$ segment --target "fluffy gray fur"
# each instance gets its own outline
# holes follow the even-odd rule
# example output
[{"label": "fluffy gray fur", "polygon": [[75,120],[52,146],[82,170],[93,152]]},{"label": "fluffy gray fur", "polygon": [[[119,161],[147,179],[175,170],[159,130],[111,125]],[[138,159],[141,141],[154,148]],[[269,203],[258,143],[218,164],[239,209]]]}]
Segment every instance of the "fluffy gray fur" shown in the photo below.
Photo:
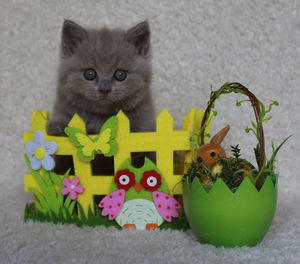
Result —
[{"label": "fluffy gray fur", "polygon": [[[117,114],[120,109],[129,117],[131,125],[131,130],[136,132],[151,131],[155,130],[155,122],[153,106],[150,88],[151,76],[151,66],[150,33],[148,22],[143,22],[126,31],[119,29],[108,29],[104,28],[99,30],[89,29],[84,28],[72,21],[66,20],[63,25],[62,33],[61,58],[58,74],[58,80],[57,95],[52,118],[48,124],[48,134],[61,135],[72,116],[76,113],[83,118],[86,123],[88,133],[93,134],[98,133],[104,121],[111,116]],[[116,81],[113,77],[114,73],[118,68],[127,71],[127,78],[123,81]],[[84,70],[90,68],[94,69],[97,73],[97,79],[89,81],[84,78]]]}]

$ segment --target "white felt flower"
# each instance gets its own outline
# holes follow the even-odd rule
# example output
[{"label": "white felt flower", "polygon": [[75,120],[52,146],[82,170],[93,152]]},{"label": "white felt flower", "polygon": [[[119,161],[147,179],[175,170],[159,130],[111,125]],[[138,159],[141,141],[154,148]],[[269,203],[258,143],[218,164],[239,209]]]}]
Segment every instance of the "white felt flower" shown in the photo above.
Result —
[{"label": "white felt flower", "polygon": [[51,170],[55,167],[55,163],[54,160],[50,155],[54,154],[57,150],[57,146],[55,142],[53,141],[44,142],[44,136],[42,132],[37,130],[34,134],[34,141],[27,142],[26,146],[25,147],[26,152],[30,157],[31,166],[33,170],[37,170],[41,168],[42,166],[45,170],[49,171]]}]

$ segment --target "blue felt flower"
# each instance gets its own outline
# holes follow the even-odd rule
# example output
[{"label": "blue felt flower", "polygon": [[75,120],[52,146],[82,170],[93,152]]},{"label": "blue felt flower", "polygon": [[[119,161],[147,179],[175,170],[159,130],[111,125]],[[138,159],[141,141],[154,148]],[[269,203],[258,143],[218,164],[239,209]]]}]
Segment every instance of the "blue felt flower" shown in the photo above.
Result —
[{"label": "blue felt flower", "polygon": [[55,163],[54,160],[50,155],[54,154],[57,150],[57,146],[55,142],[53,141],[44,142],[44,136],[42,132],[37,130],[34,134],[34,141],[27,142],[25,149],[30,158],[31,166],[33,170],[37,170],[41,168],[42,166],[45,170],[49,171],[51,170],[55,167]]}]

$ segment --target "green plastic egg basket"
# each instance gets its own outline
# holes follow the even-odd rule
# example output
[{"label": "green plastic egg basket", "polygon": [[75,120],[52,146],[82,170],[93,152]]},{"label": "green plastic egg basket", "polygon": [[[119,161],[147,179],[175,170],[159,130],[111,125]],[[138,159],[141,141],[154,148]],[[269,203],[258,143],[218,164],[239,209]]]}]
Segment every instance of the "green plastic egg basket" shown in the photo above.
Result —
[{"label": "green plastic egg basket", "polygon": [[271,177],[267,177],[261,189],[258,191],[251,181],[246,177],[234,194],[227,186],[222,179],[218,179],[210,191],[206,191],[198,179],[194,179],[192,183],[185,182],[183,188],[183,197],[185,213],[191,228],[201,243],[208,243],[217,246],[231,247],[242,246],[254,246],[262,240],[266,234],[271,224],[276,209],[277,195],[277,184],[274,185]]},{"label": "green plastic egg basket", "polygon": [[[233,193],[220,177],[214,184],[208,188],[196,178],[192,180],[187,177],[183,184],[183,199],[185,214],[192,230],[195,234],[200,242],[211,244],[218,247],[254,246],[263,240],[272,222],[276,208],[277,198],[277,177],[271,176],[260,177],[255,186],[248,177],[245,177],[239,187]],[[238,92],[248,96],[254,110],[257,123],[261,112],[258,99],[245,87],[238,83],[228,84],[230,89],[225,93]],[[212,93],[202,121],[200,132],[200,145],[204,144],[204,131],[205,125],[211,113],[211,109],[214,105],[214,101],[221,95]],[[262,124],[259,129],[259,134],[258,139],[260,152],[258,162],[258,169],[262,169],[265,157],[264,142],[264,134]]]}]

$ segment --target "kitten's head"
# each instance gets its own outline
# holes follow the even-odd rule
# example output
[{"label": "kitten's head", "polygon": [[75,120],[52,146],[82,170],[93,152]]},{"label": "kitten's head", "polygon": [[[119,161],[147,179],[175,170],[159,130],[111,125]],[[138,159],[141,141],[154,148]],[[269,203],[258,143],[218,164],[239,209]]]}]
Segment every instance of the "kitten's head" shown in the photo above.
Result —
[{"label": "kitten's head", "polygon": [[116,112],[121,109],[126,111],[133,110],[149,93],[151,77],[150,46],[150,30],[147,22],[143,22],[126,31],[117,29],[111,30],[105,28],[100,30],[93,30],[85,29],[72,21],[66,20],[63,25],[62,35],[61,60],[59,75],[59,81],[58,94],[65,102],[75,106],[82,110],[99,114],[111,114]]}]

